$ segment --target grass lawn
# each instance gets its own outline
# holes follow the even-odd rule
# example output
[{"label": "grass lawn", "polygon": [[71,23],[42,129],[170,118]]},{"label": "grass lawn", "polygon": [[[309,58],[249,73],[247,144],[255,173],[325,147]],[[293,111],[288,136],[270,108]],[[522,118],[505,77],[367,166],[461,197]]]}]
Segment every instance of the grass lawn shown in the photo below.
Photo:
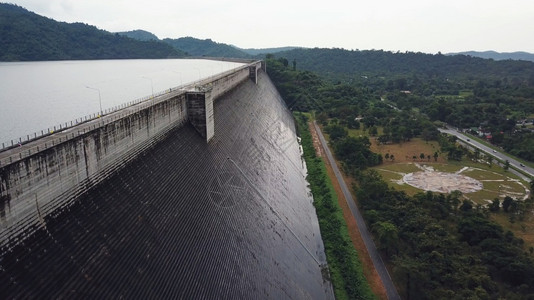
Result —
[{"label": "grass lawn", "polygon": [[463,90],[459,92],[459,96],[463,98],[470,97],[468,96],[473,96],[473,91],[471,90]]},{"label": "grass lawn", "polygon": [[434,170],[442,172],[455,173],[461,170],[464,166],[463,165],[453,164],[441,163],[439,164],[432,164],[432,166],[434,169]]},{"label": "grass lawn", "polygon": [[487,170],[477,169],[468,169],[461,174],[463,174],[476,179],[479,180],[504,180],[508,178],[508,177],[502,174],[501,174]]},{"label": "grass lawn", "polygon": [[513,232],[515,236],[523,239],[525,243],[525,249],[529,249],[529,247],[534,247],[534,217],[531,213],[525,217],[524,221],[517,221],[513,223],[510,222],[510,215],[501,210],[500,212],[491,214],[491,219],[495,221],[503,227],[505,231],[509,230]]},{"label": "grass lawn", "polygon": [[[364,136],[370,136],[367,129],[365,130],[362,128],[364,127],[363,125],[359,128],[361,129],[348,129],[348,132],[349,136],[357,137]],[[377,126],[377,134],[376,136],[383,134],[383,127]],[[369,138],[373,138],[375,137],[371,137]]]},{"label": "grass lawn", "polygon": [[[451,173],[455,173],[467,167],[461,174],[479,180],[483,185],[483,189],[476,192],[464,194],[464,197],[470,199],[476,203],[484,205],[496,198],[503,199],[506,195],[516,198],[522,199],[525,195],[525,186],[529,186],[527,182],[518,183],[519,178],[510,172],[507,172],[497,165],[490,165],[483,163],[472,161],[465,158],[463,161],[448,161],[445,156],[440,154],[436,163],[433,157],[422,159],[419,158],[420,153],[433,153],[439,150],[439,146],[437,142],[431,141],[427,142],[421,139],[416,138],[409,142],[398,144],[379,145],[375,139],[371,137],[371,151],[381,153],[384,158],[386,153],[393,154],[395,157],[394,161],[384,159],[384,164],[374,167],[392,187],[406,192],[411,195],[423,191],[407,184],[398,184],[404,174],[415,172],[422,171],[421,166],[425,166],[432,167],[435,171]],[[414,154],[417,158],[413,159]],[[356,134],[355,130],[352,134]]]},{"label": "grass lawn", "polygon": [[393,172],[402,173],[408,173],[420,171],[421,169],[416,166],[415,164],[411,163],[396,163],[394,164],[385,164],[375,167],[376,170],[382,169]]},{"label": "grass lawn", "polygon": [[[409,195],[413,195],[424,190],[400,182],[405,174],[423,170],[416,165],[432,167],[435,171],[454,173],[469,167],[460,174],[479,180],[483,185],[483,190],[462,195],[478,204],[486,205],[496,198],[502,199],[507,195],[517,199],[523,199],[529,184],[520,180],[515,174],[506,171],[495,163],[491,166],[486,163],[475,162],[465,158],[461,161],[448,161],[445,154],[440,153],[438,143],[434,141],[427,142],[419,138],[415,138],[408,142],[403,143],[382,145],[377,143],[376,137],[370,137],[372,152],[381,153],[384,159],[384,163],[374,168],[392,188],[405,192]],[[509,215],[502,212],[498,214],[492,214],[492,218],[507,230],[511,230],[517,236],[525,240],[527,247],[534,246],[534,214],[529,214],[524,221],[517,221],[512,224],[509,220]],[[350,129],[349,135],[357,137],[361,135],[368,136],[367,131]],[[386,154],[394,155],[394,160],[384,158]],[[433,156],[436,151],[439,155],[436,163]],[[419,159],[421,153],[425,153],[425,159]],[[378,128],[379,135],[383,128]],[[432,155],[429,160],[427,155]]]},{"label": "grass lawn", "polygon": [[403,191],[407,194],[412,196],[420,192],[422,192],[423,191],[419,189],[407,184],[402,184],[396,183],[402,180],[403,176],[403,175],[396,172],[388,171],[387,169],[383,169],[379,167],[375,167],[375,169],[389,185],[395,188],[396,190]]},{"label": "grass lawn", "polygon": [[[411,162],[423,163],[438,162],[446,162],[445,158],[440,153],[436,162],[433,156],[435,152],[439,151],[439,146],[437,142],[433,141],[429,141],[427,142],[419,138],[415,138],[408,142],[392,144],[379,144],[376,140],[376,138],[370,138],[371,144],[371,151],[377,153],[381,153],[384,158],[386,154],[394,155],[394,161],[387,160],[388,163]],[[425,155],[425,159],[420,159],[421,152]],[[430,159],[427,158],[430,154]]]}]

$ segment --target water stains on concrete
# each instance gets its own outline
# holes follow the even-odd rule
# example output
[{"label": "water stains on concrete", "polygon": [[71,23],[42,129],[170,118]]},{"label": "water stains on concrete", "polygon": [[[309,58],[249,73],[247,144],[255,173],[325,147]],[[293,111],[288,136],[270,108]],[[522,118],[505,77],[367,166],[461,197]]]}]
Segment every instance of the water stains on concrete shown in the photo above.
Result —
[{"label": "water stains on concrete", "polygon": [[258,86],[249,80],[214,102],[216,136],[208,143],[188,124],[173,130],[161,141],[141,154],[125,167],[108,174],[109,178],[77,197],[73,204],[56,213],[49,215],[31,229],[33,233],[15,246],[2,248],[0,259],[0,298],[160,298],[183,299],[334,299],[330,283],[323,279],[320,265],[326,263],[317,220],[305,179],[292,117],[267,76],[259,71]]}]

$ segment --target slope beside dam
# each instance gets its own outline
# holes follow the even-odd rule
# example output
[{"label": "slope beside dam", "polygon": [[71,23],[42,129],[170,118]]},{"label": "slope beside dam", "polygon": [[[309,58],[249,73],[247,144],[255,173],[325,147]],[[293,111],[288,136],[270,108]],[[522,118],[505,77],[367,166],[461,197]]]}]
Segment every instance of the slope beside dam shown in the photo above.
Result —
[{"label": "slope beside dam", "polygon": [[0,298],[97,298],[236,299],[334,299],[330,283],[323,277],[325,257],[317,220],[305,178],[305,167],[301,159],[293,119],[268,77],[260,71],[257,82],[246,81],[214,102],[215,135],[208,144],[189,123],[169,131],[162,140],[148,148],[124,167],[113,172],[108,178],[81,195],[70,205],[45,217],[32,233],[15,246],[2,248],[0,260]]}]

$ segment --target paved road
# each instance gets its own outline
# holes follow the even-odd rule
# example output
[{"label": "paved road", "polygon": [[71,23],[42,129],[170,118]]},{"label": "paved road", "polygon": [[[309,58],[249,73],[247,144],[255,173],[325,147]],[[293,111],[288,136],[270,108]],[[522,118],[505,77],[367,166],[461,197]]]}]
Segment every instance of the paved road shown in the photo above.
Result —
[{"label": "paved road", "polygon": [[351,211],[355,219],[365,245],[376,269],[385,287],[388,299],[394,300],[401,299],[385,266],[373,241],[364,221],[350,192],[333,157],[325,139],[320,129],[314,120],[314,125],[319,137],[321,143],[324,149],[328,159],[332,167]]},{"label": "paved road", "polygon": [[[481,143],[471,139],[467,136],[462,133],[450,128],[448,129],[444,129],[440,128],[439,131],[445,133],[456,136],[459,140],[466,144],[470,146],[475,147],[488,154],[503,161],[508,160],[513,168],[519,169],[523,172],[527,173],[532,178],[534,178],[534,168],[527,166],[521,166],[521,163],[513,158],[504,153],[497,151]],[[521,174],[519,175],[528,181],[530,179],[525,177],[525,176]]]}]

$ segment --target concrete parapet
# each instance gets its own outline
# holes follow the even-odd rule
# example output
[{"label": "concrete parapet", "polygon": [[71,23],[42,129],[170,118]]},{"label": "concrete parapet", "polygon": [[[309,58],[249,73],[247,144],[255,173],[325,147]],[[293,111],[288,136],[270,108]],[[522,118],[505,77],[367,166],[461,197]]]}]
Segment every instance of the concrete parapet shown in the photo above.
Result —
[{"label": "concrete parapet", "polygon": [[262,64],[258,61],[219,75],[200,81],[179,89],[172,89],[167,93],[101,117],[28,142],[19,147],[0,152],[0,247],[12,245],[20,241],[22,232],[29,234],[26,230],[43,225],[44,218],[60,208],[68,207],[78,196],[84,193],[166,136],[169,131],[189,121],[208,142],[215,135],[213,103],[219,97],[250,77],[251,65],[256,69]]},{"label": "concrete parapet", "polygon": [[67,206],[78,196],[106,178],[112,173],[123,166],[163,137],[171,129],[181,125],[187,121],[187,109],[184,95],[179,95],[109,123],[101,123],[92,130],[88,130],[74,138],[66,139],[48,148],[0,168],[0,246],[16,242],[9,239],[28,227],[41,224],[44,217],[63,207]]}]

